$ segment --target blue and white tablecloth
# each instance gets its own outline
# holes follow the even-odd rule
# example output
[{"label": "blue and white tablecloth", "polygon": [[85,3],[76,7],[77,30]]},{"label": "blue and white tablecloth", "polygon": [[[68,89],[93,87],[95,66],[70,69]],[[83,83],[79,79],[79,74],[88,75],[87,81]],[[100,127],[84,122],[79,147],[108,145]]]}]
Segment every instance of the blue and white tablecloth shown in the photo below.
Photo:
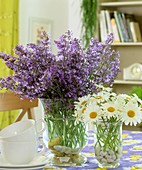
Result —
[{"label": "blue and white tablecloth", "polygon": [[[136,131],[123,131],[123,155],[120,161],[120,166],[117,168],[114,169],[118,170],[142,170],[142,132]],[[82,150],[83,153],[88,159],[87,163],[85,164],[81,167],[60,167],[52,167],[48,165],[43,169],[46,170],[55,169],[60,170],[87,170],[85,169],[92,170],[107,170],[104,168],[98,168],[95,157],[94,153],[94,149],[93,144],[94,146],[94,140],[93,135],[94,134],[90,133],[88,145],[87,143],[86,147]]]}]

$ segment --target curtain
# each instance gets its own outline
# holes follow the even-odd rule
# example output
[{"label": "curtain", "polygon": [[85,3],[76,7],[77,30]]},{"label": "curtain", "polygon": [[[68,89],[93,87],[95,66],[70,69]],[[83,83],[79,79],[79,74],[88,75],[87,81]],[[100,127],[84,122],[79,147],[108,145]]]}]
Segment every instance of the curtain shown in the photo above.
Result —
[{"label": "curtain", "polygon": [[[4,52],[13,55],[13,49],[18,43],[18,23],[19,5],[19,0],[0,0],[0,52]],[[0,129],[1,129],[12,123],[18,113],[18,111],[14,112],[13,111],[11,112],[0,112]],[[0,77],[6,76],[13,73],[12,72],[12,71],[6,67],[6,66],[2,61],[0,58]],[[0,91],[0,92],[4,92],[2,91]]]}]

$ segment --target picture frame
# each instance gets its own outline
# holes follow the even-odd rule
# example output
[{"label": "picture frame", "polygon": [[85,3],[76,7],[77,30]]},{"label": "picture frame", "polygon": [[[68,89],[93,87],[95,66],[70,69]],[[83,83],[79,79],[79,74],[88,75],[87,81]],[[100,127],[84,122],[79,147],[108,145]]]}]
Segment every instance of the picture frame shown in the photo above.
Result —
[{"label": "picture frame", "polygon": [[52,31],[52,21],[48,19],[44,18],[36,18],[32,17],[30,18],[29,29],[29,42],[38,43],[40,39],[42,32],[44,31],[50,34],[51,37]]}]

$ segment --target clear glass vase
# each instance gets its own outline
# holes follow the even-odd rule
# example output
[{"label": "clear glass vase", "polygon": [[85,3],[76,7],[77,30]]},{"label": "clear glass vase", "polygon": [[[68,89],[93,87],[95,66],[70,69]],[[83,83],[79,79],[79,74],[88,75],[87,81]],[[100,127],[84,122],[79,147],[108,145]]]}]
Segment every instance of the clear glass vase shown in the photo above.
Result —
[{"label": "clear glass vase", "polygon": [[122,122],[112,122],[104,121],[100,121],[95,123],[94,122],[95,128],[95,137],[94,139],[95,143],[94,147],[95,155],[98,165],[101,168],[117,168],[120,164],[120,159],[122,155]]},{"label": "clear glass vase", "polygon": [[[83,123],[78,123],[76,122],[74,117],[70,114],[69,110],[63,109],[60,104],[54,103],[55,107],[50,108],[45,106],[47,106],[45,102],[44,103],[45,117],[45,121],[47,125],[47,140],[48,144],[47,145],[50,152],[49,156],[49,162],[47,162],[51,165],[62,166],[79,166],[83,164],[87,161],[87,159],[81,152],[85,145],[86,145],[87,139],[87,132],[86,125]],[[58,109],[59,114],[58,112],[57,114],[57,106],[61,106]],[[50,111],[47,110],[50,109]]]}]

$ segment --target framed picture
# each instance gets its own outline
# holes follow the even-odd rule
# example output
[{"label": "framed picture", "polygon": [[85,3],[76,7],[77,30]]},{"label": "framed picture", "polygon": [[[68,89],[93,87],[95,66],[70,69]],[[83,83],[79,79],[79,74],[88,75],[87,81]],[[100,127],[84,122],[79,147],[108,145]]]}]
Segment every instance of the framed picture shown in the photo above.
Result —
[{"label": "framed picture", "polygon": [[30,18],[29,31],[29,42],[31,42],[38,43],[38,42],[40,39],[42,32],[44,31],[50,34],[51,36],[52,26],[52,21],[47,19],[39,18],[32,18],[34,17]]}]

